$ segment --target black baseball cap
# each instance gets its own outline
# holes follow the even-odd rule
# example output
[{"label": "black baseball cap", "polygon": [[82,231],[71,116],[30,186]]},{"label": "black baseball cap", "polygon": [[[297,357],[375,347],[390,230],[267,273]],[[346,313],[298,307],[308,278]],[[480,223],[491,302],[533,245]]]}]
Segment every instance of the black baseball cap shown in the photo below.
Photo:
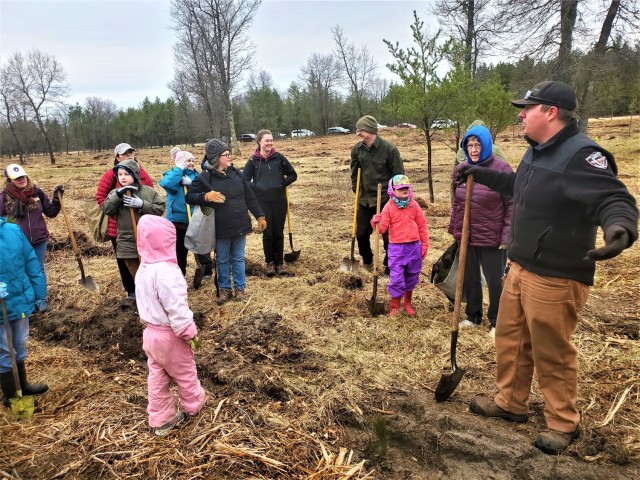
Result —
[{"label": "black baseball cap", "polygon": [[575,110],[577,103],[576,95],[574,89],[569,85],[560,81],[545,81],[537,84],[530,90],[527,91],[523,99],[512,101],[512,104],[517,107],[522,108],[528,105],[544,104],[566,109],[571,111]]}]

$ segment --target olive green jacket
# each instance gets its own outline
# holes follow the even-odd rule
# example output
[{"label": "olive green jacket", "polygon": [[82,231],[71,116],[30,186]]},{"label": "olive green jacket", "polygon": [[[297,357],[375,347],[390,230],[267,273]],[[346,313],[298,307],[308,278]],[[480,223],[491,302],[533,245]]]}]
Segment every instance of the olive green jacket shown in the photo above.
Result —
[{"label": "olive green jacket", "polygon": [[358,167],[361,169],[360,189],[358,203],[363,206],[376,207],[377,184],[382,183],[382,205],[388,200],[387,187],[389,180],[395,175],[405,173],[403,163],[398,150],[392,143],[382,139],[379,135],[369,148],[362,142],[357,143],[351,150],[351,164],[350,162],[352,190],[355,194],[356,188]]}]

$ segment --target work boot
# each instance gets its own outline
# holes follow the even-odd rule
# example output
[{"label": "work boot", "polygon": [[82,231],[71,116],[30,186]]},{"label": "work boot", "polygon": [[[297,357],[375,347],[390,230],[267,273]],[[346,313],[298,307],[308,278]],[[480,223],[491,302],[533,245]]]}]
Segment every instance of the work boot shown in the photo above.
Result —
[{"label": "work boot", "polygon": [[288,276],[289,274],[289,272],[283,264],[279,265],[275,265],[275,270],[278,275],[284,276]]},{"label": "work boot", "polygon": [[203,267],[199,266],[195,269],[193,281],[193,286],[194,290],[195,290],[199,289],[201,285],[205,275],[205,271]]},{"label": "work boot", "polygon": [[269,277],[273,277],[277,275],[277,272],[276,267],[274,262],[269,262],[266,267],[266,275]]},{"label": "work boot", "polygon": [[235,291],[235,298],[234,296],[235,301],[241,302],[245,300],[246,296],[244,290],[245,289],[240,289],[236,288]]},{"label": "work boot", "polygon": [[27,379],[26,369],[24,362],[22,362],[17,364],[19,378],[23,396],[32,395],[39,395],[43,394],[48,390],[48,386],[45,384],[30,384]]},{"label": "work boot", "polygon": [[485,417],[496,417],[519,423],[524,423],[528,421],[528,415],[524,414],[518,414],[509,412],[501,408],[490,398],[479,396],[475,396],[470,403],[470,409],[472,412]]},{"label": "work boot", "polygon": [[16,390],[12,371],[8,371],[0,374],[0,386],[3,393],[3,403],[5,407],[10,407],[10,399],[16,397]]},{"label": "work boot", "polygon": [[216,302],[219,305],[221,305],[232,299],[232,291],[229,289],[220,289],[220,295]]},{"label": "work boot", "polygon": [[407,314],[411,316],[415,316],[416,312],[413,308],[411,304],[412,296],[413,291],[405,291],[404,294],[404,308]]},{"label": "work boot", "polygon": [[398,312],[400,308],[400,304],[401,298],[392,298],[391,300],[391,304],[389,316],[391,317],[395,316]]},{"label": "work boot", "polygon": [[577,428],[572,432],[564,432],[548,429],[539,433],[534,443],[535,446],[546,454],[557,455],[563,452],[573,441],[579,437],[581,429]]},{"label": "work boot", "polygon": [[154,429],[155,436],[164,436],[168,434],[171,430],[180,424],[185,421],[186,417],[185,412],[179,411],[176,415],[171,421],[160,427]]},{"label": "work boot", "polygon": [[373,267],[372,263],[363,263],[363,268],[368,271],[371,272],[372,272]]}]

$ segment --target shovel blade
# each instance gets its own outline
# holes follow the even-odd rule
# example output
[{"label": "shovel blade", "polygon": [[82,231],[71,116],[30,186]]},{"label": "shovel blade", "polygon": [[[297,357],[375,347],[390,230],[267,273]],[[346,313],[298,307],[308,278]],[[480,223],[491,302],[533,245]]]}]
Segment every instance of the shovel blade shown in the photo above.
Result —
[{"label": "shovel blade", "polygon": [[93,279],[89,274],[89,276],[88,276],[78,279],[78,283],[86,289],[93,292],[99,292],[100,289],[98,285]]},{"label": "shovel blade", "polygon": [[356,273],[359,269],[360,265],[360,261],[348,257],[344,257],[342,260],[341,269],[342,271],[347,272]]},{"label": "shovel blade", "polygon": [[461,380],[465,372],[464,370],[460,369],[454,369],[451,373],[447,374],[443,374],[435,390],[435,400],[438,402],[442,402],[448,399],[453,393],[457,387]]},{"label": "shovel blade", "polygon": [[299,257],[300,255],[301,250],[292,250],[291,252],[287,253],[284,254],[284,260],[289,263],[295,262]]},{"label": "shovel blade", "polygon": [[385,313],[385,304],[382,302],[377,301],[376,297],[371,297],[367,302],[369,313],[373,316],[375,316],[380,315]]},{"label": "shovel blade", "polygon": [[18,392],[18,398],[10,398],[10,407],[12,412],[17,420],[29,422],[33,416],[34,410],[34,401],[32,396],[21,397],[21,392]]}]

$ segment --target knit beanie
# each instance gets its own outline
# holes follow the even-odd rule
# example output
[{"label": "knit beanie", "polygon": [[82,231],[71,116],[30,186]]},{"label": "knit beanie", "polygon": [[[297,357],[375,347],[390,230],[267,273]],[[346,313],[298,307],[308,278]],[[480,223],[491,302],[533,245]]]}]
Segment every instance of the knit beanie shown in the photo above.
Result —
[{"label": "knit beanie", "polygon": [[174,159],[176,164],[177,165],[184,162],[185,163],[190,159],[194,159],[194,155],[187,151],[178,151],[176,154]]},{"label": "knit beanie", "polygon": [[378,133],[378,122],[373,116],[369,115],[365,115],[358,120],[356,124],[357,129],[366,131],[370,133]]},{"label": "knit beanie", "polygon": [[181,151],[181,148],[177,146],[174,146],[170,151],[170,155],[175,162],[177,153]]}]

